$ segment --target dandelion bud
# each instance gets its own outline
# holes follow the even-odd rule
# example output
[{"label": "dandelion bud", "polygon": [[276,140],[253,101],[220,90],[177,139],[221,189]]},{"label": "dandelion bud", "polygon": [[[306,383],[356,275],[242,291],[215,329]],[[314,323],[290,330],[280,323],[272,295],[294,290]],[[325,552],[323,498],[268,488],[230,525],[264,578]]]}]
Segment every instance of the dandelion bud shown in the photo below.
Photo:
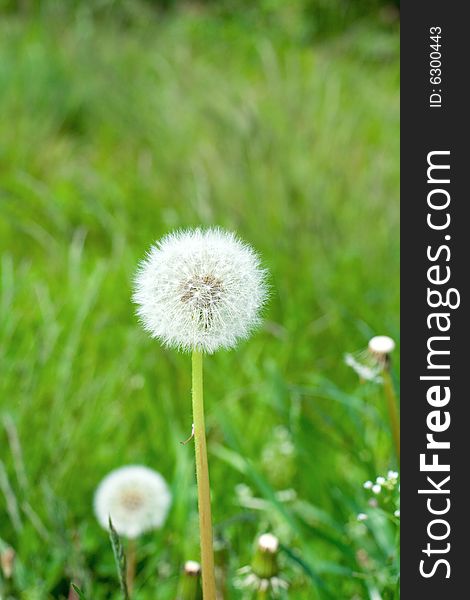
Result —
[{"label": "dandelion bud", "polygon": [[197,561],[187,560],[184,566],[184,573],[190,576],[196,576],[200,575],[201,569],[200,565]]},{"label": "dandelion bud", "polygon": [[261,579],[270,579],[277,576],[279,572],[277,557],[279,546],[279,541],[277,537],[269,533],[267,533],[260,536],[257,543],[257,548],[252,561],[252,567],[253,573]]},{"label": "dandelion bud", "polygon": [[198,600],[202,597],[200,585],[201,565],[197,562],[189,559],[185,564],[183,570],[180,580],[176,600]]},{"label": "dandelion bud", "polygon": [[7,547],[1,551],[0,556],[0,563],[1,569],[5,579],[9,579],[12,577],[15,559],[15,552],[12,547]]},{"label": "dandelion bud", "polygon": [[345,355],[345,363],[353,369],[363,381],[372,381],[378,383],[382,382],[381,372],[389,365],[389,354],[395,349],[395,343],[393,339],[387,336],[375,336],[369,342],[367,348],[353,353],[349,353]]},{"label": "dandelion bud", "polygon": [[250,566],[243,567],[238,571],[243,577],[235,582],[236,587],[246,588],[250,588],[256,591],[259,597],[268,598],[270,590],[275,598],[283,590],[288,589],[288,583],[278,575],[280,571],[277,560],[279,547],[279,541],[277,537],[272,534],[268,533],[260,536],[257,541],[257,546]]}]

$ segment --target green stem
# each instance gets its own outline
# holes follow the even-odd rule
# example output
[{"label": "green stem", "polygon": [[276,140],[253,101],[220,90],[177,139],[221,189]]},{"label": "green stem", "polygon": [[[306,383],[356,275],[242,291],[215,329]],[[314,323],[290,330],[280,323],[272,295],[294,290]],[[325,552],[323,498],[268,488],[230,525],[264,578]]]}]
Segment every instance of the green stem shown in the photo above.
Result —
[{"label": "green stem", "polygon": [[184,569],[180,578],[176,600],[200,600],[200,573],[192,572],[188,572]]},{"label": "green stem", "polygon": [[395,447],[398,463],[399,466],[400,462],[400,422],[397,405],[397,399],[394,388],[389,368],[385,367],[382,374],[383,378],[383,385],[387,403],[391,429]]},{"label": "green stem", "polygon": [[130,539],[128,542],[126,566],[126,574],[127,584],[129,596],[132,596],[134,585],[135,576],[136,570],[136,565],[137,551],[136,540]]},{"label": "green stem", "polygon": [[196,469],[198,493],[199,519],[201,555],[201,565],[203,596],[203,600],[216,600],[216,588],[215,583],[212,526],[210,492],[209,475],[206,444],[203,395],[203,356],[201,352],[195,350],[192,354],[192,395],[196,464]]}]

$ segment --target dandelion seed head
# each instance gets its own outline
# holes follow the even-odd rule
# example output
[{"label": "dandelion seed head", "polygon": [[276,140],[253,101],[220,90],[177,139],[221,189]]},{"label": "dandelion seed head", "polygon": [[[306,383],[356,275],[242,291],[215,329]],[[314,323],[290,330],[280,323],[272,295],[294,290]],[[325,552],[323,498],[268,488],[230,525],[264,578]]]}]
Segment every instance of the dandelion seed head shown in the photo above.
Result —
[{"label": "dandelion seed head", "polygon": [[373,482],[369,480],[365,482],[364,483],[363,485],[364,489],[371,489],[373,485]]},{"label": "dandelion seed head", "polygon": [[137,312],[145,329],[155,338],[160,339],[165,345],[186,351],[195,350],[211,353],[220,348],[233,348],[240,339],[245,339],[260,322],[260,311],[267,299],[266,270],[262,268],[258,256],[253,249],[231,233],[217,228],[177,231],[166,236],[154,245],[140,264],[135,280],[133,300],[138,306]]},{"label": "dandelion seed head", "polygon": [[387,336],[380,335],[372,338],[369,342],[368,347],[370,351],[376,354],[381,355],[388,355],[393,351],[395,347],[395,343],[393,339]]},{"label": "dandelion seed head", "polygon": [[374,484],[371,489],[374,494],[379,494],[381,491],[381,485],[377,484]]},{"label": "dandelion seed head", "polygon": [[386,481],[384,477],[382,476],[378,476],[376,479],[376,483],[380,485],[386,484],[385,483]]},{"label": "dandelion seed head", "polygon": [[394,515],[395,517],[400,518],[400,510],[398,509],[394,511]]},{"label": "dandelion seed head", "polygon": [[103,528],[108,529],[110,517],[116,532],[121,536],[133,539],[150,530],[160,528],[165,521],[171,501],[171,494],[163,477],[155,471],[146,467],[134,465],[122,467],[113,471],[106,476],[99,485],[94,495],[94,507],[96,518]]}]

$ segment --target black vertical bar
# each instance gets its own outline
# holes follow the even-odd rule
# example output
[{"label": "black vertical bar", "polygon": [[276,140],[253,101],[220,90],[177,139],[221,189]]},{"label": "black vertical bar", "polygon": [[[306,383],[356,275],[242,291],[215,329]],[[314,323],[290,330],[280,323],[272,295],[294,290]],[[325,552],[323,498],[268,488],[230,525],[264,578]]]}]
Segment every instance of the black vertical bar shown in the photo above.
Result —
[{"label": "black vertical bar", "polygon": [[[470,274],[470,197],[467,189],[468,165],[469,106],[464,89],[468,89],[470,28],[468,3],[430,0],[419,2],[409,0],[401,5],[401,384],[402,469],[401,508],[401,593],[404,600],[470,598],[469,583],[470,500],[468,491],[470,479],[470,400],[467,381],[470,370],[468,297]],[[428,448],[428,435],[433,435],[433,441],[450,442],[450,448]],[[438,292],[454,306],[460,301],[460,306],[453,308],[443,305],[432,308],[429,303],[439,304],[439,295],[428,290]],[[429,355],[428,343],[431,337],[451,338],[431,340],[431,349],[449,350],[451,354]],[[427,177],[428,159],[435,164],[450,165],[450,170],[435,168]],[[425,471],[435,459],[439,470],[449,464],[450,470]],[[439,49],[433,49],[438,30],[431,27],[440,28]],[[427,221],[428,217],[434,227],[442,226],[450,219],[449,227],[434,229]],[[449,197],[449,205],[441,210],[428,205],[445,206]],[[445,400],[446,386],[450,393],[450,401]],[[420,468],[420,457],[423,453],[425,466]],[[438,376],[451,379],[419,379]],[[428,358],[437,368],[429,369]],[[449,282],[434,283],[445,279],[449,274]]]}]

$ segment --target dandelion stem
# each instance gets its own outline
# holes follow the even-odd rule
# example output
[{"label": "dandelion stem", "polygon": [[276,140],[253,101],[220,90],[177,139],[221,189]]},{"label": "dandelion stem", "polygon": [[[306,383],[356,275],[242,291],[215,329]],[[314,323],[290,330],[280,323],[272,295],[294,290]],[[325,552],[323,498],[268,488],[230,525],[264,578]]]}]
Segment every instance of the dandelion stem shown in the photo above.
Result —
[{"label": "dandelion stem", "polygon": [[395,447],[398,463],[400,465],[400,424],[397,403],[397,399],[394,388],[389,367],[387,365],[384,369],[382,374],[383,378],[383,385],[386,398],[389,415],[391,429]]},{"label": "dandelion stem", "polygon": [[196,467],[198,495],[200,537],[203,596],[204,600],[216,600],[216,589],[215,584],[212,527],[209,475],[206,444],[203,395],[203,354],[195,349],[192,354],[192,394]]},{"label": "dandelion stem", "polygon": [[135,539],[130,539],[128,543],[127,551],[126,570],[126,575],[127,585],[129,596],[131,596],[133,591],[136,569],[136,564],[137,548]]},{"label": "dandelion stem", "polygon": [[269,596],[268,597],[268,592],[266,588],[261,589],[260,587],[256,595],[256,600],[268,600]]}]

